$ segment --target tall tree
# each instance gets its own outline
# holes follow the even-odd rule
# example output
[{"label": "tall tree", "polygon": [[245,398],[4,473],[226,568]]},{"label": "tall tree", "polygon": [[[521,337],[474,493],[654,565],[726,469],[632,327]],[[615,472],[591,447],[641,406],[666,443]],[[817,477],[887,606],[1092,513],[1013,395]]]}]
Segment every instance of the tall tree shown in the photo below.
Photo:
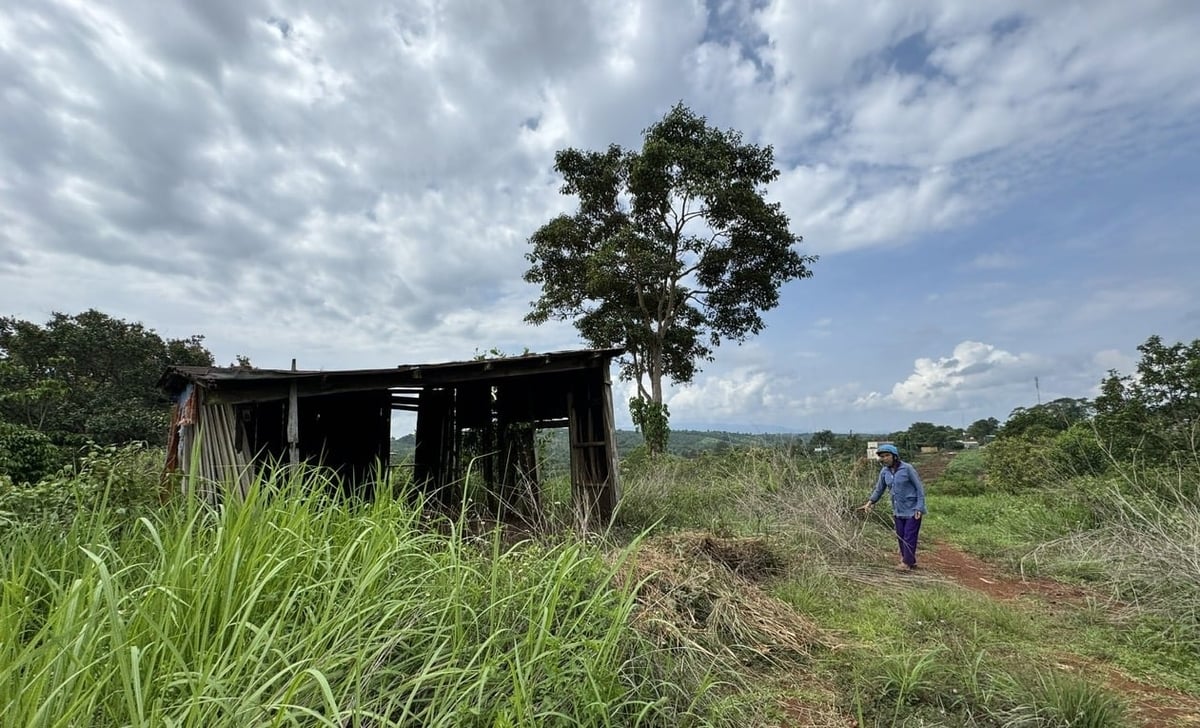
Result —
[{"label": "tall tree", "polygon": [[977,440],[982,440],[995,434],[999,430],[1000,424],[998,420],[994,417],[976,420],[966,430],[967,435]]},{"label": "tall tree", "polygon": [[836,443],[836,437],[831,430],[826,429],[813,434],[808,444],[813,448],[832,448]]},{"label": "tall tree", "polygon": [[663,378],[682,384],[693,380],[700,361],[711,361],[714,348],[726,339],[740,343],[764,327],[760,313],[778,306],[780,287],[789,280],[808,277],[815,258],[796,252],[802,238],[792,232],[780,205],[765,200],[765,186],[778,177],[772,148],[743,142],[740,132],[717,129],[680,103],[644,132],[642,149],[636,152],[613,145],[603,152],[566,149],[556,153],[555,168],[565,179],[560,192],[579,198],[576,213],[555,217],[532,234],[525,280],[541,286],[541,294],[525,319],[538,325],[551,319],[570,320],[593,347],[625,347],[621,376],[636,382],[638,395],[631,403],[631,412],[652,453],[666,449],[668,414],[663,403]]},{"label": "tall tree", "polygon": [[166,340],[140,323],[129,323],[92,310],[72,316],[56,312],[44,326],[10,317],[0,318],[0,419],[44,433],[57,445],[77,445],[88,439],[104,444],[138,440],[164,442],[168,407],[156,384],[166,366],[176,364],[210,365],[214,362],[199,336]]}]

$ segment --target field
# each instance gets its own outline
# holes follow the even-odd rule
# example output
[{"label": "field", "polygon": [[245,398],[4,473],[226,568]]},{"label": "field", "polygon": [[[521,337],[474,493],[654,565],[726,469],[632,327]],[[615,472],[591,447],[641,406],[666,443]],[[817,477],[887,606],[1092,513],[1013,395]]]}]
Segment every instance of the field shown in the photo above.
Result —
[{"label": "field", "polygon": [[336,503],[314,494],[317,471],[264,479],[246,501],[211,509],[181,498],[159,506],[153,452],[104,452],[72,479],[41,485],[41,493],[3,493],[4,588],[0,596],[0,695],[3,725],[648,726],[946,725],[1043,726],[1200,725],[1200,499],[1183,471],[1119,469],[1105,476],[1063,473],[1036,491],[1011,492],[995,481],[979,451],[915,463],[930,476],[920,571],[896,574],[889,518],[855,512],[875,479],[873,464],[801,457],[780,448],[749,446],[692,458],[669,457],[625,463],[621,511],[610,531],[581,538],[571,531],[565,483],[550,482],[544,531],[498,526],[483,513],[437,514],[424,511],[402,481],[381,484],[375,503]]}]

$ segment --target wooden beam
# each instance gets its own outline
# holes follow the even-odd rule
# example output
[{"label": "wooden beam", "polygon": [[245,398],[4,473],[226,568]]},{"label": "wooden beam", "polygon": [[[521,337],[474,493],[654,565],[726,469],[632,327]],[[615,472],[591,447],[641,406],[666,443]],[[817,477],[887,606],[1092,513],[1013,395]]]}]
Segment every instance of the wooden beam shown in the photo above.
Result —
[{"label": "wooden beam", "polygon": [[298,465],[299,461],[299,456],[298,445],[299,441],[298,428],[298,393],[296,384],[292,383],[289,394],[288,405],[287,438],[289,449],[289,461],[292,466]]},{"label": "wooden beam", "polygon": [[464,365],[373,371],[362,373],[350,372],[304,375],[294,378],[281,377],[273,381],[198,380],[208,391],[210,401],[227,404],[288,399],[291,385],[295,385],[298,396],[303,397],[358,391],[401,388],[419,383],[422,389],[433,386],[446,386],[474,382],[495,382],[523,377],[536,378],[547,374],[603,370],[607,371],[608,357],[599,360],[552,359],[536,366],[504,368],[498,364],[493,370],[471,369]]}]

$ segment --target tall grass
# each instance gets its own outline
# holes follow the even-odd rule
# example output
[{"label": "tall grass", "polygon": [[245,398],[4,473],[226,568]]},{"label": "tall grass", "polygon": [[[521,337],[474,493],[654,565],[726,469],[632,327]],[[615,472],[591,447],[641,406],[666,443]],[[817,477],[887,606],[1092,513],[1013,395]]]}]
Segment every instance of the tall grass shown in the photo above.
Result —
[{"label": "tall grass", "polygon": [[1108,589],[1114,598],[1131,608],[1127,612],[1156,619],[1155,634],[1142,637],[1175,645],[1195,677],[1200,678],[1196,665],[1200,664],[1200,490],[1193,470],[1123,466],[1112,476],[1077,482],[1096,512],[1099,526],[1041,544],[1030,553],[1026,560],[1041,573],[1085,578]]},{"label": "tall grass", "polygon": [[716,533],[749,533],[798,539],[818,553],[841,556],[860,550],[862,539],[862,520],[853,517],[853,509],[869,494],[875,473],[867,473],[838,460],[793,455],[781,449],[755,448],[692,460],[664,457],[623,473],[623,499],[617,519],[635,532],[653,528],[678,529],[706,528]]},{"label": "tall grass", "polygon": [[444,532],[423,527],[421,510],[382,488],[374,504],[331,504],[299,474],[256,483],[248,500],[213,510],[188,500],[137,519],[132,528],[109,509],[78,518],[65,530],[55,525],[18,529],[4,536],[3,590],[0,596],[0,721],[4,726],[261,726],[682,725],[719,722],[709,684],[677,684],[668,667],[657,676],[645,665],[655,654],[629,626],[636,585],[618,589],[611,579],[621,564],[577,543],[504,545],[498,535],[471,536],[453,521]]}]

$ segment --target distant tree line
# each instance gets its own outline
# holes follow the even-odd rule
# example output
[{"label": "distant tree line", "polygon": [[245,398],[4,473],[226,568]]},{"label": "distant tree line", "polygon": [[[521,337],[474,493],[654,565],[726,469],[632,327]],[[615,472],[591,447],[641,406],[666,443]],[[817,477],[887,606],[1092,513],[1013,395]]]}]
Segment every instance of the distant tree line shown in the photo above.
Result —
[{"label": "distant tree line", "polygon": [[140,323],[120,320],[93,309],[76,315],[56,313],[43,325],[11,317],[0,318],[0,473],[18,482],[33,481],[64,463],[88,443],[104,445],[141,441],[157,445],[166,443],[169,403],[156,384],[169,365],[212,365],[214,360],[199,335],[180,339],[165,338]]}]

